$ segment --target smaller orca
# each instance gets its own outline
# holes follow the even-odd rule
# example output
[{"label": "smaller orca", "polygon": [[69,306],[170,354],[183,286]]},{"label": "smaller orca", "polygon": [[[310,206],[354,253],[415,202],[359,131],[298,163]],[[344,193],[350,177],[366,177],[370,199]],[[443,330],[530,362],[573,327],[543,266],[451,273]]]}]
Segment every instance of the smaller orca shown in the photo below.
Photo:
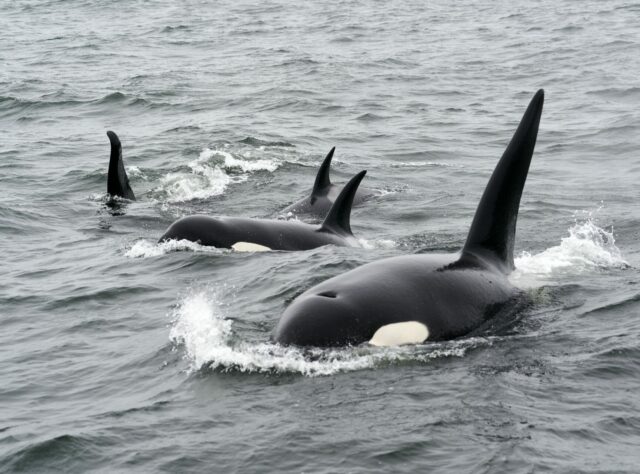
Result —
[{"label": "smaller orca", "polygon": [[[333,147],[326,156],[318,171],[313,187],[309,196],[302,199],[286,207],[281,213],[286,214],[291,213],[295,215],[304,214],[309,214],[321,217],[325,217],[339,194],[339,187],[331,183],[329,175],[331,162],[335,151],[335,147]],[[354,205],[360,204],[369,196],[373,194],[372,190],[358,189],[354,198]]]},{"label": "smaller orca", "polygon": [[358,246],[357,239],[353,236],[350,226],[350,217],[351,209],[358,187],[367,171],[361,171],[350,180],[337,197],[324,221],[320,226],[316,226],[296,221],[273,220],[229,217],[212,217],[200,215],[184,217],[173,223],[159,240],[159,243],[170,240],[187,240],[205,245],[220,248],[232,248],[238,251],[297,250],[307,250],[330,244],[341,246]]},{"label": "smaller orca", "polygon": [[112,131],[106,131],[110,141],[111,147],[110,161],[108,170],[107,189],[107,193],[112,197],[119,197],[131,200],[136,200],[134,193],[130,186],[128,177],[125,170],[122,155],[122,145],[116,133]]},{"label": "smaller orca", "polygon": [[510,306],[524,294],[509,282],[507,276],[514,268],[513,255],[517,217],[522,193],[535,147],[544,100],[544,90],[539,90],[534,96],[503,155],[492,174],[480,200],[465,243],[460,252],[452,254],[427,254],[400,256],[380,260],[358,267],[320,283],[298,296],[285,310],[274,331],[273,341],[285,345],[328,347],[368,343],[375,346],[410,344],[453,339],[466,335],[497,315],[501,308]]}]

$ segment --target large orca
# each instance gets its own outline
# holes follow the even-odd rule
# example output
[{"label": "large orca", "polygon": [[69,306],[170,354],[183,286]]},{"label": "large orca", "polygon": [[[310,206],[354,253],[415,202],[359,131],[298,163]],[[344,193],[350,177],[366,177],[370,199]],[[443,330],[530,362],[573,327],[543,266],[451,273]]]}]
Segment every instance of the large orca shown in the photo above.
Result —
[{"label": "large orca", "polygon": [[[286,214],[291,213],[295,215],[306,214],[312,215],[323,218],[326,216],[340,192],[340,188],[332,183],[330,179],[330,166],[335,150],[334,146],[326,156],[319,169],[312,189],[310,195],[286,207],[281,213]],[[354,198],[353,204],[357,205],[373,194],[373,191],[362,189],[358,189]]]},{"label": "large orca", "polygon": [[480,201],[465,244],[461,251],[455,254],[417,255],[394,257],[367,264],[330,279],[304,292],[286,309],[275,329],[273,338],[277,343],[319,347],[352,345],[368,342],[373,345],[382,346],[453,339],[467,334],[495,315],[522,292],[511,285],[506,276],[514,269],[513,254],[516,223],[520,200],[535,145],[544,98],[544,90],[539,90],[532,99],[512,139],[494,171]]},{"label": "large orca", "polygon": [[221,248],[231,248],[242,251],[289,250],[306,250],[330,244],[342,246],[357,246],[357,240],[352,234],[350,226],[350,214],[356,190],[367,171],[361,171],[348,182],[335,201],[324,221],[319,227],[297,221],[272,220],[226,217],[217,218],[199,215],[181,218],[170,226],[159,242],[184,239],[205,245]]},{"label": "large orca", "polygon": [[130,186],[128,177],[125,170],[122,155],[122,145],[117,135],[112,131],[106,131],[110,141],[111,147],[110,161],[108,170],[107,187],[107,193],[112,197],[119,197],[131,200],[136,200],[135,196]]}]

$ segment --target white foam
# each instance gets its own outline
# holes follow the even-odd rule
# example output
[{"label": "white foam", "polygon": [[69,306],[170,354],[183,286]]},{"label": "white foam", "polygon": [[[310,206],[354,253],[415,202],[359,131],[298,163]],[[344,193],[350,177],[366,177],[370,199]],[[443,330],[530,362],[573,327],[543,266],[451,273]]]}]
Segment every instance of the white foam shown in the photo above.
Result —
[{"label": "white foam", "polygon": [[[220,156],[224,158],[224,168],[228,170],[235,169],[239,169],[244,172],[266,171],[273,172],[280,166],[280,162],[276,160],[265,159],[253,160],[246,160],[234,157],[231,153],[219,150],[212,150],[206,147],[200,155],[200,159],[210,159],[216,156]],[[251,154],[245,151],[244,156],[246,158],[250,158]]]},{"label": "white foam", "polygon": [[205,246],[186,240],[170,240],[160,243],[153,242],[148,240],[139,240],[133,244],[133,246],[125,252],[125,256],[131,258],[143,258],[154,257],[177,251],[188,251],[210,253],[219,253],[223,251],[214,247]]},{"label": "white foam", "polygon": [[370,346],[362,346],[339,349],[302,349],[264,342],[248,342],[241,339],[233,331],[233,324],[225,315],[230,309],[224,302],[221,291],[197,290],[186,296],[173,313],[173,325],[170,332],[170,338],[174,343],[183,345],[192,370],[213,369],[226,371],[284,373],[297,373],[309,376],[327,375],[348,371],[360,370],[401,361],[411,361],[426,362],[433,359],[447,357],[462,357],[468,349],[482,345],[491,344],[491,340],[484,338],[473,338],[432,346],[406,346],[387,348],[377,348]]},{"label": "white foam", "polygon": [[227,187],[233,181],[224,171],[217,166],[211,167],[200,164],[194,162],[189,165],[193,169],[193,174],[179,173],[169,173],[160,179],[160,191],[166,194],[168,202],[182,202],[197,199],[203,199],[223,194]]},{"label": "white foam", "polygon": [[596,225],[597,224],[590,218],[583,222],[576,222],[569,230],[569,236],[562,239],[560,244],[549,248],[540,253],[533,255],[524,251],[515,261],[516,269],[513,273],[511,279],[517,281],[540,277],[544,278],[570,274],[578,274],[596,269],[611,268],[625,268],[628,264],[622,256],[620,250],[616,247],[613,232],[609,232]]},{"label": "white foam", "polygon": [[166,202],[172,203],[189,201],[195,199],[204,199],[223,194],[230,184],[246,181],[248,177],[248,173],[262,170],[272,172],[281,165],[277,160],[262,159],[258,160],[246,160],[234,157],[230,152],[205,148],[196,159],[187,164],[192,172],[171,172],[160,178],[160,186],[155,191],[166,195]]},{"label": "white foam", "polygon": [[127,174],[129,177],[133,177],[147,181],[147,177],[144,173],[139,167],[135,166],[131,165],[133,166],[127,166],[126,169]]},{"label": "white foam", "polygon": [[397,246],[396,242],[392,240],[386,239],[369,240],[360,238],[361,239],[357,239],[362,248],[369,250],[378,249],[392,249]]}]

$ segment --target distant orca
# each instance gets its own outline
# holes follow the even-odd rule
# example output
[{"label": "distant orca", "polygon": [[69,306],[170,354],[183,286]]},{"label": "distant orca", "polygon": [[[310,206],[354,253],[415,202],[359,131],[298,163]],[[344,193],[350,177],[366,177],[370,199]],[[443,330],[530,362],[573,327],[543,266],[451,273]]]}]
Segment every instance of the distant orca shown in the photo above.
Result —
[{"label": "distant orca", "polygon": [[361,266],[313,287],[298,297],[285,311],[274,331],[273,339],[278,343],[305,346],[340,346],[368,342],[373,345],[383,346],[453,339],[467,334],[497,314],[498,310],[523,293],[508,283],[507,274],[514,269],[513,254],[516,223],[520,200],[535,145],[544,98],[544,90],[539,90],[532,99],[512,139],[492,175],[480,201],[466,243],[459,254],[414,255],[389,258]]},{"label": "distant orca", "polygon": [[323,223],[319,227],[296,221],[270,220],[226,217],[217,218],[199,215],[182,218],[171,225],[158,242],[184,239],[205,245],[221,248],[233,248],[239,251],[292,250],[306,250],[330,244],[342,246],[357,246],[357,240],[353,237],[350,226],[350,216],[352,204],[358,187],[367,171],[361,171],[348,182],[335,201]]},{"label": "distant orca", "polygon": [[117,135],[112,131],[106,131],[111,144],[111,148],[110,161],[108,170],[107,187],[107,193],[112,197],[119,197],[131,200],[136,200],[135,196],[130,186],[128,177],[125,170],[122,157],[122,148],[121,143]]},{"label": "distant orca", "polygon": [[[285,208],[282,212],[283,214],[292,213],[295,215],[304,214],[311,214],[322,218],[326,216],[338,196],[340,191],[339,187],[331,183],[329,175],[331,162],[335,151],[335,147],[333,147],[326,156],[318,171],[313,187],[309,196],[298,201]],[[364,189],[358,189],[354,198],[353,204],[358,205],[374,192]]]}]

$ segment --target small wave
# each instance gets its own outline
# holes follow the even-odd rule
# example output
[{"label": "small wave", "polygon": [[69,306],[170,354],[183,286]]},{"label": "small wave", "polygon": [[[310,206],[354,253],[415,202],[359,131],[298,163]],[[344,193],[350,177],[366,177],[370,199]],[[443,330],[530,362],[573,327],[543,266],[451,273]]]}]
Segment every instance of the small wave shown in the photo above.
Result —
[{"label": "small wave", "polygon": [[123,102],[129,98],[123,93],[116,91],[94,101],[99,104],[103,104],[116,103]]},{"label": "small wave", "polygon": [[426,362],[435,359],[450,357],[462,357],[469,349],[491,344],[491,340],[484,338],[471,338],[447,343],[416,346],[405,346],[390,348],[378,348],[364,346],[336,349],[305,349],[281,346],[277,344],[240,341],[234,333],[232,320],[225,317],[226,308],[221,299],[214,291],[213,296],[204,290],[196,291],[185,297],[173,314],[174,321],[170,333],[170,339],[173,343],[183,345],[192,370],[216,370],[261,373],[296,373],[308,376],[319,376],[371,368],[405,361]]},{"label": "small wave", "polygon": [[596,269],[611,268],[623,268],[628,266],[615,244],[614,234],[600,227],[589,217],[585,222],[576,222],[569,230],[569,236],[562,239],[560,245],[549,248],[538,254],[533,255],[524,251],[515,261],[516,270],[513,275],[516,280],[525,278],[529,276],[540,276],[544,277],[567,274],[575,274]]},{"label": "small wave", "polygon": [[386,118],[372,113],[364,113],[356,118],[356,120],[360,121],[369,122],[383,120]]},{"label": "small wave", "polygon": [[[3,466],[13,471],[40,472],[86,470],[89,462],[95,463],[102,459],[100,449],[107,445],[112,444],[113,440],[103,436],[95,437],[68,434],[64,434],[37,442],[33,442],[11,455],[3,459]],[[83,465],[83,469],[78,468]]]},{"label": "small wave", "polygon": [[134,243],[132,247],[125,252],[125,256],[129,258],[146,258],[160,256],[172,252],[183,251],[187,251],[209,253],[220,253],[224,251],[215,247],[205,246],[186,240],[170,240],[160,243],[153,242],[143,239]]},{"label": "small wave", "polygon": [[288,142],[280,141],[267,141],[252,137],[249,136],[244,139],[238,142],[241,143],[256,147],[294,147],[296,146]]},{"label": "small wave", "polygon": [[442,162],[424,161],[415,161],[413,162],[396,162],[391,164],[391,168],[412,167],[436,167],[459,168],[463,168],[463,165]]}]

